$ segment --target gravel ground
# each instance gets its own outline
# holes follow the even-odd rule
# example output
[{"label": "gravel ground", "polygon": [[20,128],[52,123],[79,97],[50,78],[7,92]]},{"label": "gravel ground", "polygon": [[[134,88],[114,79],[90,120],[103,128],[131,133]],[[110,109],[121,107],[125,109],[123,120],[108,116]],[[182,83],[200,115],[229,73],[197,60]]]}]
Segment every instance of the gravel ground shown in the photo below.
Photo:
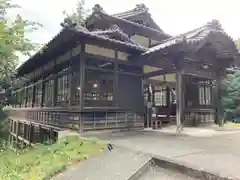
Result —
[{"label": "gravel ground", "polygon": [[198,179],[191,177],[188,176],[178,172],[167,169],[161,168],[162,167],[153,166],[149,168],[149,169],[143,176],[138,179],[141,180],[198,180]]}]

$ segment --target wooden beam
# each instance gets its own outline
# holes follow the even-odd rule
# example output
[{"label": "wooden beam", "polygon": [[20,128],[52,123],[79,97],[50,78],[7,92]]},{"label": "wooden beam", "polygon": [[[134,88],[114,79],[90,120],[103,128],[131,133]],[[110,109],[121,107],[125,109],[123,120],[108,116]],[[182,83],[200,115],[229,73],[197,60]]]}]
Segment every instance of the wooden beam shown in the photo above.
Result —
[{"label": "wooden beam", "polygon": [[184,68],[182,71],[182,74],[190,75],[193,76],[200,77],[208,79],[216,79],[216,74],[214,72],[208,71],[204,71],[198,70],[194,68],[190,68],[192,67],[188,68]]},{"label": "wooden beam", "polygon": [[144,74],[144,78],[147,78],[160,75],[171,74],[176,72],[176,70],[174,69],[165,69],[157,71],[156,71]]}]

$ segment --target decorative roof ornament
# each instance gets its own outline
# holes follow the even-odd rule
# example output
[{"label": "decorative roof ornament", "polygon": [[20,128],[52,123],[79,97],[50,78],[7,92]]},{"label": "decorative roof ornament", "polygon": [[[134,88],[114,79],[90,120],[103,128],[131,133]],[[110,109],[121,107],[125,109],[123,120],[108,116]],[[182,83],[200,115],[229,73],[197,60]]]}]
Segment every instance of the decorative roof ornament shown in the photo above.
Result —
[{"label": "decorative roof ornament", "polygon": [[98,4],[95,4],[93,8],[92,9],[93,12],[104,12],[103,8]]},{"label": "decorative roof ornament", "polygon": [[211,28],[213,28],[219,30],[223,30],[221,25],[219,21],[215,19],[213,19],[213,20],[207,23],[207,26]]},{"label": "decorative roof ornament", "polygon": [[149,9],[147,8],[145,4],[141,3],[142,4],[137,4],[135,10],[140,10],[148,12]]}]

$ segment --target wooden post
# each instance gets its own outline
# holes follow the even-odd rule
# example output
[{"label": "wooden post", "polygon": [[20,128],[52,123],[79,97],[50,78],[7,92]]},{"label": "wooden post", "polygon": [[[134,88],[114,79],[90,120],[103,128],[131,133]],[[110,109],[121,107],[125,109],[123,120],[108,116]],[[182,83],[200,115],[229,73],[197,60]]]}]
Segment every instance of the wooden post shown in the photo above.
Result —
[{"label": "wooden post", "polygon": [[182,80],[182,75],[180,70],[179,69],[176,73],[176,119],[177,129],[177,133],[179,133],[182,129],[183,128],[182,125],[183,109],[183,94],[182,90],[183,92],[182,85],[183,81]]},{"label": "wooden post", "polygon": [[42,77],[41,88],[42,94],[41,98],[40,107],[43,107],[44,106],[45,94],[45,83],[42,81],[44,80]]},{"label": "wooden post", "polygon": [[50,144],[53,144],[53,139],[54,133],[53,132],[53,128],[50,128],[49,131]]},{"label": "wooden post", "polygon": [[218,71],[216,81],[215,97],[216,115],[216,122],[217,122],[219,126],[223,126],[224,124],[223,109],[221,101],[221,75]]},{"label": "wooden post", "polygon": [[118,81],[118,74],[117,72],[118,66],[117,60],[118,56],[117,58],[118,54],[118,51],[115,51],[115,62],[113,62],[114,64],[114,72],[113,87],[114,85],[113,90],[113,95],[114,105],[117,106],[118,102],[117,95]]},{"label": "wooden post", "polygon": [[28,136],[29,146],[31,146],[32,140],[33,136],[32,138],[33,134],[33,126],[31,122],[28,126],[29,130],[28,131]]},{"label": "wooden post", "polygon": [[19,136],[19,132],[20,126],[19,125],[19,121],[16,121],[16,146],[18,149],[18,144],[19,138],[18,140]]},{"label": "wooden post", "polygon": [[56,106],[58,93],[57,90],[57,88],[58,84],[57,86],[58,81],[57,72],[56,64],[56,60],[54,60],[54,74],[55,76],[53,80],[54,81],[53,88],[53,99],[52,106]]},{"label": "wooden post", "polygon": [[[84,112],[83,114],[84,108],[84,95],[85,89],[84,91],[85,87],[85,68],[86,60],[84,56],[84,55],[80,55],[80,113],[81,111],[80,116],[80,120],[79,124],[80,128],[80,132],[82,132],[84,129],[83,124],[84,126]],[[82,54],[86,53],[85,52],[85,44],[83,43],[81,47],[81,50]]]},{"label": "wooden post", "polygon": [[8,142],[11,147],[12,141],[12,134],[11,133],[13,129],[13,120],[10,119],[9,122],[10,120],[9,125],[9,133]]},{"label": "wooden post", "polygon": [[[70,73],[68,75],[69,86],[68,99],[69,97],[68,102],[68,106],[69,108],[72,104],[73,96],[73,87],[74,89],[73,84],[73,61],[71,58],[69,61],[69,71]],[[72,58],[72,55],[71,56]]]}]

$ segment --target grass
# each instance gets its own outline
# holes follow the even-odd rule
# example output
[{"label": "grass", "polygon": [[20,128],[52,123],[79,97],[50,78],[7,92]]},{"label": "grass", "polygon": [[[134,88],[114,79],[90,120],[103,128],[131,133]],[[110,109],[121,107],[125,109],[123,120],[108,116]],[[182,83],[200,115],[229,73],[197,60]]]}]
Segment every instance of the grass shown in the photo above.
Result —
[{"label": "grass", "polygon": [[58,173],[65,170],[67,166],[87,159],[90,157],[98,154],[106,149],[106,144],[102,142],[95,139],[89,140],[84,140],[76,136],[69,136],[71,137],[66,137],[59,140],[58,143],[51,145],[40,145],[32,149],[25,150],[25,152],[15,152],[8,150],[2,150],[0,154],[0,180],[45,180],[49,179]]},{"label": "grass", "polygon": [[227,122],[224,124],[231,126],[240,127],[240,123],[228,122]]}]

